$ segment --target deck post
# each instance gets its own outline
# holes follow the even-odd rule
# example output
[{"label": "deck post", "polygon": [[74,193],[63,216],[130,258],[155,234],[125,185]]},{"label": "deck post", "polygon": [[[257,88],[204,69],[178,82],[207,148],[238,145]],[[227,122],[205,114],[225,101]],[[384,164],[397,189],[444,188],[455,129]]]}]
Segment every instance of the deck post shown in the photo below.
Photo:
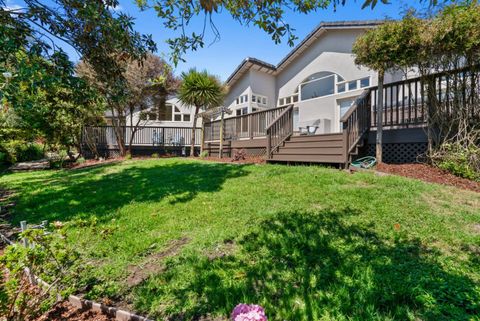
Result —
[{"label": "deck post", "polygon": [[348,130],[345,122],[342,124],[343,128],[342,132],[343,140],[343,151],[344,165],[345,169],[348,168],[348,165],[350,161],[349,156],[349,139]]},{"label": "deck post", "polygon": [[201,137],[200,154],[202,154],[204,150],[205,138],[205,131],[204,120],[202,117]]},{"label": "deck post", "polygon": [[248,117],[248,130],[250,139],[253,139],[253,132],[252,115],[250,114],[246,117]]},{"label": "deck post", "polygon": [[220,130],[219,137],[220,135],[219,153],[219,157],[220,159],[223,158],[223,148],[224,130],[224,111],[222,107],[221,116],[220,126]]},{"label": "deck post", "polygon": [[266,135],[267,141],[266,145],[266,149],[267,159],[270,159],[271,153],[271,138],[269,130],[267,130]]}]

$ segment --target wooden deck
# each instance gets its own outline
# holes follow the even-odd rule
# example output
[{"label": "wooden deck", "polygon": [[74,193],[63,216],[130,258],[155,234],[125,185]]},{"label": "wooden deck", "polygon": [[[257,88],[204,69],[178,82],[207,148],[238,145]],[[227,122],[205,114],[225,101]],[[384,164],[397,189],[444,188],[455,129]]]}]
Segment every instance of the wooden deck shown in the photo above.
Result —
[{"label": "wooden deck", "polygon": [[[378,87],[367,88],[342,118],[343,128],[342,133],[302,136],[295,136],[293,132],[293,106],[282,107],[225,119],[223,127],[225,141],[224,146],[228,146],[227,156],[234,149],[256,150],[257,152],[263,148],[265,157],[268,162],[294,162],[327,163],[346,165],[359,155],[367,145],[372,146],[372,137],[369,133],[375,131],[378,126],[377,121],[377,107]],[[435,100],[435,105],[448,111],[453,101],[459,101],[469,102],[464,98],[469,96],[469,91],[480,89],[474,82],[464,87],[463,92],[454,92],[448,81],[450,77],[462,77],[467,85],[468,81],[468,71],[460,70],[434,75],[426,82],[422,78],[417,78],[386,84],[383,90],[383,108],[382,127],[393,137],[400,135],[408,135],[407,129],[420,129],[426,127],[427,113],[431,105],[429,101]],[[218,142],[222,126],[220,121],[213,121],[204,125],[207,150],[218,152]],[[400,144],[393,142],[408,152],[409,147],[404,144],[418,144],[425,144],[427,140],[420,142],[415,138],[403,137]],[[433,96],[428,97],[427,92],[431,87],[433,83],[435,87]],[[393,152],[400,154],[404,152],[399,150]],[[397,131],[398,135],[390,134]]]}]

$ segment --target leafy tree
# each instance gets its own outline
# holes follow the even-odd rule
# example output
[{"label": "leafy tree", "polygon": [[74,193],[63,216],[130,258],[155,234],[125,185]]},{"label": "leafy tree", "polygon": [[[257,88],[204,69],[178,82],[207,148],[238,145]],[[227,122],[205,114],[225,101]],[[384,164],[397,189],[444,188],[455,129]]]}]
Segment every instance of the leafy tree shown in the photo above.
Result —
[{"label": "leafy tree", "polygon": [[190,149],[190,156],[194,156],[195,138],[195,129],[200,109],[205,109],[214,108],[222,105],[226,90],[217,77],[209,74],[206,70],[202,71],[198,71],[195,69],[191,69],[187,72],[182,73],[182,82],[179,88],[178,95],[179,100],[186,106],[193,106],[195,110],[192,129]]},{"label": "leafy tree", "polygon": [[406,68],[413,64],[422,48],[422,43],[421,28],[425,25],[425,21],[409,15],[400,21],[389,21],[374,29],[369,30],[363,35],[357,39],[353,47],[353,52],[356,56],[355,61],[357,64],[366,66],[378,72],[377,116],[376,158],[378,162],[382,163],[382,137],[383,105],[384,99],[383,95],[384,77],[386,71],[397,69]]},{"label": "leafy tree", "polygon": [[[149,53],[143,61],[133,60],[127,63],[125,69],[122,73],[122,77],[126,80],[124,91],[124,100],[116,104],[112,112],[116,114],[118,120],[124,120],[120,125],[129,125],[131,129],[128,149],[124,147],[120,149],[130,153],[133,140],[138,129],[141,124],[142,119],[140,116],[134,124],[132,116],[134,112],[141,112],[147,109],[154,107],[159,111],[167,106],[165,106],[166,97],[176,91],[179,84],[179,80],[174,75],[170,66],[161,58]],[[88,63],[81,61],[76,68],[77,74],[87,80],[102,91],[107,86],[96,73],[93,67]],[[123,144],[127,143],[122,140],[118,144]]]},{"label": "leafy tree", "polygon": [[[445,7],[426,21],[409,15],[400,21],[388,23],[367,33],[358,39],[353,49],[357,56],[357,63],[371,67],[380,73],[388,69],[414,69],[420,72],[427,105],[426,115],[429,145],[429,159],[435,164],[443,168],[447,168],[458,174],[468,177],[480,177],[480,92],[479,86],[480,62],[480,5],[475,1],[468,1],[458,4],[453,4]],[[379,96],[378,110],[380,115],[382,109]],[[442,72],[443,78],[432,76]],[[379,80],[379,93],[382,84]]]},{"label": "leafy tree", "polygon": [[[62,41],[73,47],[85,61],[91,65],[100,81],[105,85],[101,93],[105,97],[110,108],[116,109],[123,105],[128,93],[124,91],[126,80],[123,73],[129,60],[144,60],[148,52],[156,50],[156,46],[150,36],[140,34],[133,29],[134,25],[133,18],[123,13],[119,13],[113,10],[118,4],[118,0],[54,0],[47,2],[35,0],[24,0],[25,7],[19,10],[5,8],[5,2],[0,0],[0,23],[3,29],[8,29],[8,36],[6,49],[0,48],[0,60],[4,55],[11,56],[10,45],[15,46],[20,42],[30,51],[34,51],[39,55],[46,57],[52,53],[60,51],[57,45],[58,41]],[[117,125],[115,128],[118,141],[123,140],[123,134]]]},{"label": "leafy tree", "polygon": [[[197,50],[205,45],[206,26],[209,25],[214,35],[213,43],[220,38],[220,32],[214,22],[214,15],[221,12],[228,12],[234,20],[243,25],[253,25],[259,28],[271,36],[275,43],[280,43],[286,36],[288,44],[292,46],[297,38],[294,33],[295,29],[285,20],[288,10],[304,14],[314,12],[320,9],[327,9],[331,7],[335,10],[338,6],[346,4],[347,0],[281,0],[259,1],[211,0],[178,1],[174,0],[159,1],[155,0],[136,0],[137,5],[143,10],[151,8],[155,10],[165,28],[180,31],[178,35],[168,40],[174,64],[184,60],[182,56],[189,50]],[[195,30],[190,33],[188,28],[192,21],[198,16],[202,17],[204,26],[201,31]],[[369,7],[373,10],[379,3],[386,4],[391,3],[387,0],[364,0],[362,8]],[[433,7],[451,0],[417,0],[428,3]]]},{"label": "leafy tree", "polygon": [[[32,40],[32,31],[24,21],[16,19],[13,15],[4,16],[0,17],[6,24],[0,26],[0,69],[2,82],[0,120],[0,135],[8,139],[2,140],[0,149],[9,154],[15,146],[40,138],[50,146],[56,148],[60,146],[67,148],[78,147],[81,126],[100,117],[104,107],[101,99],[93,89],[84,81],[74,75],[73,65],[63,51],[48,52],[42,45]],[[15,155],[11,155],[10,160],[15,161]],[[7,79],[4,74],[10,74]],[[15,132],[15,137],[9,134]]]}]

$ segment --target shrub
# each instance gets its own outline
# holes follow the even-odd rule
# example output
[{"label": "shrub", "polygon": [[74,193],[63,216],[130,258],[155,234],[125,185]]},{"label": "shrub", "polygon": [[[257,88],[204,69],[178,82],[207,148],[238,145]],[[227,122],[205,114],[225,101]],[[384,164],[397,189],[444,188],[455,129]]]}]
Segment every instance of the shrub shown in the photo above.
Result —
[{"label": "shrub", "polygon": [[84,164],[86,161],[84,157],[79,157],[76,161],[77,164]]},{"label": "shrub", "polygon": [[29,143],[22,140],[10,140],[1,143],[0,147],[0,151],[4,154],[3,159],[4,162],[12,164],[18,162],[38,160],[44,158],[43,145],[36,143]]},{"label": "shrub", "polygon": [[243,149],[235,149],[234,152],[232,159],[232,161],[236,161],[245,160],[247,155],[245,150]]},{"label": "shrub", "polygon": [[436,151],[430,156],[434,165],[451,173],[457,176],[473,180],[480,181],[480,147],[471,144],[469,147],[465,147],[459,144],[453,144],[445,143]]},{"label": "shrub", "polygon": [[125,156],[125,159],[130,160],[132,159],[132,154],[131,153],[127,153]]},{"label": "shrub", "polygon": [[160,157],[159,153],[154,153],[150,156],[153,158],[159,158]]},{"label": "shrub", "polygon": [[[86,285],[79,278],[80,274],[86,271],[89,267],[79,262],[79,253],[66,241],[64,232],[54,230],[49,233],[39,230],[28,230],[22,233],[22,237],[27,239],[31,246],[27,247],[12,245],[6,248],[4,255],[0,257],[0,268],[4,271],[9,271],[5,274],[0,273],[0,314],[8,320],[32,320],[50,307],[57,300],[57,293],[65,297],[78,288]],[[32,286],[25,272],[25,268],[29,268],[31,274],[55,286]]]},{"label": "shrub", "polygon": [[202,151],[199,156],[201,158],[205,158],[209,156],[209,155],[208,151],[204,150],[206,151]]},{"label": "shrub", "polygon": [[58,169],[63,168],[65,162],[68,156],[66,151],[62,150],[60,151],[49,159],[50,167],[52,168],[56,168]]}]

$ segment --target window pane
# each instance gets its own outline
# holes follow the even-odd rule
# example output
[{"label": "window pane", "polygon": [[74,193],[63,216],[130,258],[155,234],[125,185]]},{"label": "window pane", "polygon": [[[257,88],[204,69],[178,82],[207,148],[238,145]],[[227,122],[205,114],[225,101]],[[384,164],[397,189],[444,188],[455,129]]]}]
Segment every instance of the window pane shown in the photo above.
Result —
[{"label": "window pane", "polygon": [[340,83],[342,84],[338,84],[337,87],[337,92],[341,93],[346,91],[346,84],[344,83]]},{"label": "window pane", "polygon": [[238,106],[239,102],[239,98],[236,99],[236,103]]},{"label": "window pane", "polygon": [[284,99],[283,98],[279,100],[279,104],[280,106],[284,105]]},{"label": "window pane", "polygon": [[296,95],[291,98],[293,98],[293,102],[298,102],[298,95]]},{"label": "window pane", "polygon": [[291,104],[291,97],[287,97],[286,100],[286,104]]},{"label": "window pane", "polygon": [[256,102],[256,97],[254,94],[252,97],[252,102]]},{"label": "window pane", "polygon": [[175,114],[174,116],[174,120],[177,121],[181,121],[182,115],[180,114]]},{"label": "window pane", "polygon": [[186,121],[190,121],[191,117],[190,114],[183,114],[183,120]]},{"label": "window pane", "polygon": [[176,113],[180,113],[180,111],[178,107],[176,105],[174,108]]},{"label": "window pane", "polygon": [[237,109],[236,112],[236,116],[240,116],[241,114],[241,109]]},{"label": "window pane", "polygon": [[246,107],[244,108],[242,108],[242,115],[244,115],[248,113],[248,108]]},{"label": "window pane", "polygon": [[244,97],[244,101],[247,102],[248,102],[248,95],[245,95]]},{"label": "window pane", "polygon": [[370,86],[370,78],[368,77],[366,78],[364,78],[360,80],[360,87],[362,88]]},{"label": "window pane", "polygon": [[357,89],[357,82],[356,80],[354,81],[350,81],[348,84],[348,88],[349,90],[353,90]]},{"label": "window pane", "polygon": [[262,102],[265,106],[267,103],[267,98],[265,97],[262,98]]},{"label": "window pane", "polygon": [[149,120],[156,120],[157,118],[157,114],[154,112],[149,112],[148,115]]},{"label": "window pane", "polygon": [[172,105],[166,105],[163,107],[159,107],[158,118],[158,120],[163,121],[171,121],[172,119]]},{"label": "window pane", "polygon": [[314,81],[301,85],[301,94],[302,100],[305,100],[314,98],[333,94],[334,90],[335,80],[333,76],[328,77]]},{"label": "window pane", "polygon": [[148,116],[147,113],[141,112],[140,115],[140,120],[148,120]]}]

